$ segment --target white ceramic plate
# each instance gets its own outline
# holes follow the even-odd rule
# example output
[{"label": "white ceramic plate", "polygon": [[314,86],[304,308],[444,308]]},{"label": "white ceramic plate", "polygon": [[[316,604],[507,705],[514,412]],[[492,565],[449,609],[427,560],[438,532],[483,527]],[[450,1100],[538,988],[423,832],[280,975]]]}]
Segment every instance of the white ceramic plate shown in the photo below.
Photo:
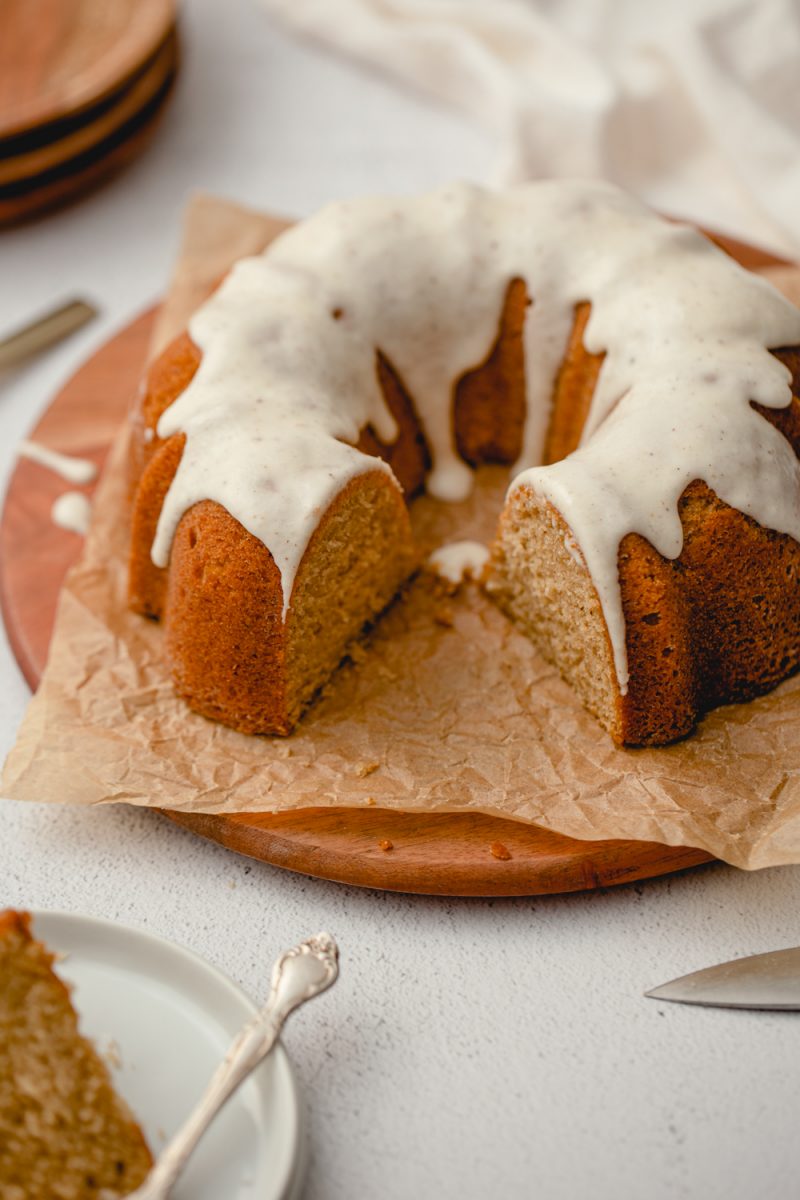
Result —
[{"label": "white ceramic plate", "polygon": [[[144,1128],[151,1149],[156,1156],[196,1102],[234,1036],[256,1008],[229,978],[189,951],[157,937],[104,920],[55,912],[34,912],[33,932],[64,959],[55,965],[59,975],[73,985],[73,998],[81,1017],[81,1029],[102,1051],[111,1048],[113,1080]],[[176,1200],[286,1200],[297,1195],[301,1184],[303,1139],[297,1091],[290,1063],[279,1045],[228,1103],[203,1138],[173,1194]]]}]

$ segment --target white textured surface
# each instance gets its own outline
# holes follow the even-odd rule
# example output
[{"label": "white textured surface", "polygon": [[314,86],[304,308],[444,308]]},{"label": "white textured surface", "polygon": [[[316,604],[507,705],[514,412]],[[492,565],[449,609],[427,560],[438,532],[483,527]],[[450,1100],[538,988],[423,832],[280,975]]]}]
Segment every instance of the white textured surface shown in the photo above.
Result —
[{"label": "white textured surface", "polygon": [[[795,1132],[800,1102],[800,1017],[681,1008],[641,999],[644,988],[727,957],[800,943],[800,869],[746,875],[720,866],[602,894],[534,900],[455,902],[363,892],[293,876],[204,843],[149,813],[114,808],[90,813],[1,803],[0,903],[62,908],[109,917],[176,939],[203,954],[260,998],[276,951],[319,928],[330,928],[342,946],[342,978],[335,990],[297,1018],[285,1037],[309,1104],[312,1156],[306,1196],[311,1200],[424,1197],[570,1197],[731,1200],[779,1200],[796,1194],[800,1155]],[[455,176],[486,177],[489,146],[458,120],[414,102],[367,75],[285,41],[246,0],[196,0],[185,9],[186,59],[178,96],[150,153],[113,184],[72,210],[0,237],[0,331],[72,290],[83,290],[103,307],[104,318],[4,386],[0,403],[0,471],[6,480],[16,445],[63,379],[101,342],[163,289],[177,240],[180,201],[197,186],[277,210],[305,214],[332,197],[385,188],[413,192]],[[4,643],[0,648],[0,752],[9,747],[28,692]]]}]

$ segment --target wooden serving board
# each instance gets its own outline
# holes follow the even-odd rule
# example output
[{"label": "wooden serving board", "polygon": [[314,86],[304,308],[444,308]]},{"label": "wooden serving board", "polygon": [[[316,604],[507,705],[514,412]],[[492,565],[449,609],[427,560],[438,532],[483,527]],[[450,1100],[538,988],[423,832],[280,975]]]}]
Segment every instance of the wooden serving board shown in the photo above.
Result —
[{"label": "wooden serving board", "polygon": [[[202,815],[167,812],[169,819],[233,850],[291,870],[336,881],[394,891],[459,896],[533,895],[574,891],[641,880],[711,861],[707,853],[696,849],[630,841],[576,841],[533,826],[472,814],[404,814],[375,809],[319,809],[277,814]],[[12,476],[0,524],[0,600],[10,643],[27,681],[35,689],[44,670],[59,588],[67,570],[80,554],[81,537],[58,528],[51,520],[51,504],[68,487],[54,473],[21,458]],[[30,437],[61,452],[89,457],[100,463],[137,387],[155,317],[153,309],[128,326],[92,357],[57,395]],[[747,266],[777,265],[778,260],[757,250],[720,238],[720,242]]]}]

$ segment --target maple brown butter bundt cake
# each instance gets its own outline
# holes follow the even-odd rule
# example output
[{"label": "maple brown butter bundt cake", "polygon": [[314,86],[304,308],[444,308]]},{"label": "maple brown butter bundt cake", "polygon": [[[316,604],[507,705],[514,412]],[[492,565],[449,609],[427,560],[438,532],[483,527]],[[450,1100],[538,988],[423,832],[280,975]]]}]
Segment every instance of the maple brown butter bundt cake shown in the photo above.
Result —
[{"label": "maple brown butter bundt cake", "polygon": [[461,499],[471,489],[471,466],[492,460],[516,468],[487,571],[488,591],[536,642],[619,744],[661,744],[689,732],[703,710],[767,690],[800,665],[800,514],[799,313],[766,282],[744,271],[698,232],[663,221],[613,187],[599,183],[547,182],[494,193],[463,184],[409,200],[369,199],[334,205],[283,234],[261,256],[241,261],[151,370],[134,426],[131,604],[165,623],[166,653],[178,692],[198,711],[246,732],[288,733],[362,628],[392,599],[417,562],[402,493]]}]

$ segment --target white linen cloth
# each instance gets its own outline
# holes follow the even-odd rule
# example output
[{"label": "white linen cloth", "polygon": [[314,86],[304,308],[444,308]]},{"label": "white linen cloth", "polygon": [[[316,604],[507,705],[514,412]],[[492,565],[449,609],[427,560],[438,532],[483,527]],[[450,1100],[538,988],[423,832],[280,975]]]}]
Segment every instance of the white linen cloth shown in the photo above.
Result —
[{"label": "white linen cloth", "polygon": [[487,126],[499,141],[498,162],[487,165],[486,178],[499,184],[546,177],[603,177],[616,182],[659,209],[690,218],[797,257],[800,252],[800,0],[260,0],[267,10],[289,29],[342,51],[467,113]]}]

